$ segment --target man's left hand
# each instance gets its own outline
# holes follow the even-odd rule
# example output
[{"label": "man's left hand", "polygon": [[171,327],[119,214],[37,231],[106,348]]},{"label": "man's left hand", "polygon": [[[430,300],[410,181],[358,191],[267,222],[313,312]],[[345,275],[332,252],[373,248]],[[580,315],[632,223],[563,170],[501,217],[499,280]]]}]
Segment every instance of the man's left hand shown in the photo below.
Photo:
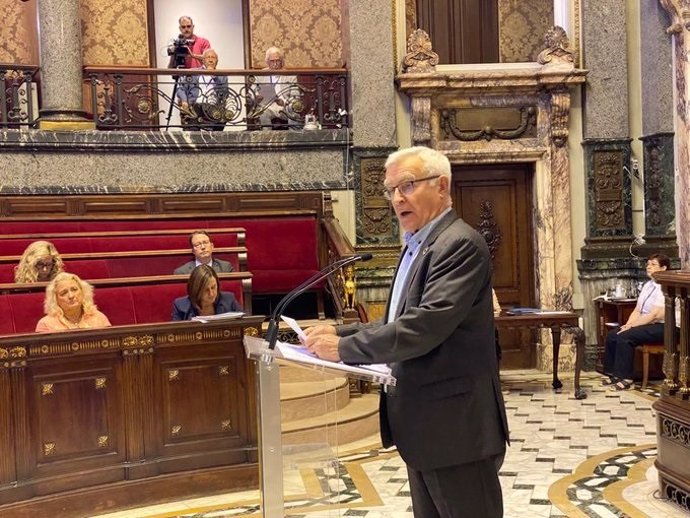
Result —
[{"label": "man's left hand", "polygon": [[314,336],[307,336],[305,340],[305,345],[309,351],[315,354],[320,358],[331,361],[340,361],[338,349],[340,338],[339,336],[330,334],[319,334]]}]

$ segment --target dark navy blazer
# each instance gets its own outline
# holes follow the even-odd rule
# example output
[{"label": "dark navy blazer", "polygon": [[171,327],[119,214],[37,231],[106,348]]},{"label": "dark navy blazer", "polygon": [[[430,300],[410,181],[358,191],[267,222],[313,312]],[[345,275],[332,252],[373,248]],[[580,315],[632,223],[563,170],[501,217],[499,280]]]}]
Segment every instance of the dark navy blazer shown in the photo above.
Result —
[{"label": "dark navy blazer", "polygon": [[[189,295],[175,299],[172,310],[172,321],[190,320],[199,314],[191,302]],[[227,292],[221,292],[218,300],[215,305],[215,314],[238,311],[242,313],[243,309],[237,301],[233,293]]]}]

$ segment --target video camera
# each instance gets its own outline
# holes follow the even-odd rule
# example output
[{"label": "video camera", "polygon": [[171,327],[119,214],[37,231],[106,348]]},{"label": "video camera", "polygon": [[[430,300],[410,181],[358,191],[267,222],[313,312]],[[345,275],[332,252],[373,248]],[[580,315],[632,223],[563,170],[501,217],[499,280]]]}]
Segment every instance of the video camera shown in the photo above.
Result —
[{"label": "video camera", "polygon": [[174,68],[184,68],[185,64],[185,60],[186,56],[190,54],[189,45],[193,43],[193,40],[184,39],[182,38],[177,38],[172,41],[172,46],[167,48],[167,52],[168,56],[174,56]]}]

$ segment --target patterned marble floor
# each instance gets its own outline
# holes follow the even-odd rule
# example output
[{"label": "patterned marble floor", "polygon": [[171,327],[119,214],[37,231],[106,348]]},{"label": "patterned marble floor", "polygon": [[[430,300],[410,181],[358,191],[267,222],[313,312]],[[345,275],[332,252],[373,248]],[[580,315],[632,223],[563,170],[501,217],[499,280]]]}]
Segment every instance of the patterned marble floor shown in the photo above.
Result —
[{"label": "patterned marble floor", "polygon": [[[584,374],[582,383],[589,395],[585,400],[574,400],[571,381],[561,375],[564,385],[562,393],[554,393],[550,387],[550,377],[533,371],[511,371],[501,374],[512,442],[500,473],[506,518],[569,517],[687,518],[687,512],[659,498],[653,462],[656,456],[655,417],[651,405],[655,398],[655,389],[615,392],[600,385],[600,376]],[[287,461],[285,484],[286,504],[285,515],[296,518],[349,517],[384,518],[412,518],[405,466],[395,450],[383,450],[375,437],[342,449],[323,461]],[[210,497],[104,515],[100,518],[215,518],[260,515],[258,495],[255,491]]]}]

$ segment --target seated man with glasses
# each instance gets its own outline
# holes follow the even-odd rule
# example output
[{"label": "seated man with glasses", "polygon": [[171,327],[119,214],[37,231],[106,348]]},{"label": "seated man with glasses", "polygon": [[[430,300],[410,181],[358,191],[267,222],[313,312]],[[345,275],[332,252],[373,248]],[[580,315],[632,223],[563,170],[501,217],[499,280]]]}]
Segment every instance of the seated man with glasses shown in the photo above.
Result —
[{"label": "seated man with glasses", "polygon": [[177,275],[184,274],[188,275],[193,271],[195,267],[203,264],[211,266],[217,273],[228,273],[233,271],[233,267],[229,262],[213,258],[212,254],[214,246],[210,236],[205,230],[196,230],[189,235],[189,242],[193,252],[195,259],[175,269],[173,273]]}]

